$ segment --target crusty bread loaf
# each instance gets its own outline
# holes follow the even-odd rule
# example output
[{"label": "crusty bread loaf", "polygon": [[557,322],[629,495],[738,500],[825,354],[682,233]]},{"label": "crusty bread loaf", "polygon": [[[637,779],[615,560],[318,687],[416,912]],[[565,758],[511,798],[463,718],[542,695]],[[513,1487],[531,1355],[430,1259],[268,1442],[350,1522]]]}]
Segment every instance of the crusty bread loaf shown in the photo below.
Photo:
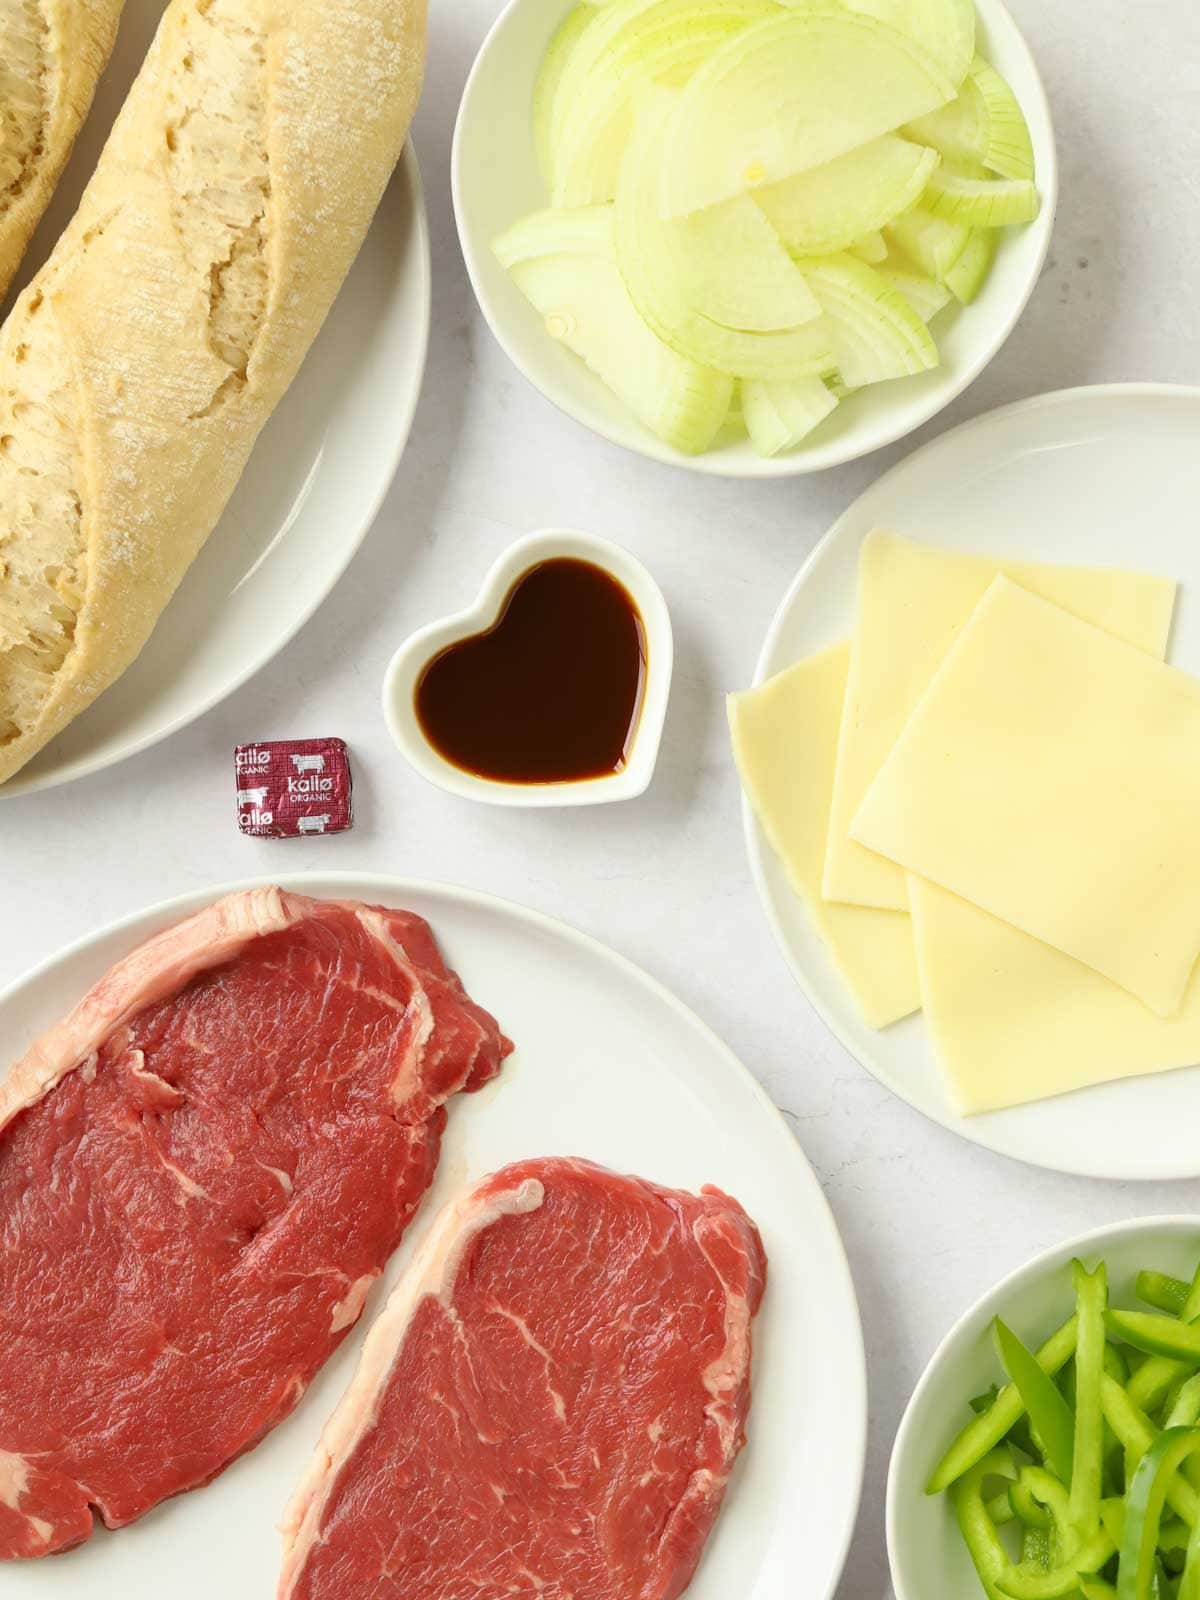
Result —
[{"label": "crusty bread loaf", "polygon": [[25,290],[0,334],[0,783],[12,775],[131,664],[231,495],[260,432],[307,352],[361,244],[403,145],[419,93],[424,51],[424,0],[172,0],[75,218],[45,267]]},{"label": "crusty bread loaf", "polygon": [[93,99],[97,81],[111,53],[124,0],[0,0],[0,302],[3,298],[50,199]]}]

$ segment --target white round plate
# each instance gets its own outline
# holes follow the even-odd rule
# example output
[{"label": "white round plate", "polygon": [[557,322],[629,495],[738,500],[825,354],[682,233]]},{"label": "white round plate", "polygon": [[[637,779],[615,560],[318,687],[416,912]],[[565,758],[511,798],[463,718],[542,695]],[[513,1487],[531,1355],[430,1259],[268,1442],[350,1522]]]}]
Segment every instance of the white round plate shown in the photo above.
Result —
[{"label": "white round plate", "polygon": [[983,1592],[955,1520],[947,1494],[927,1498],[922,1489],[948,1447],[970,1417],[968,1400],[1005,1379],[993,1338],[993,1320],[1000,1315],[1034,1349],[1071,1316],[1073,1301],[1069,1265],[1076,1256],[1090,1266],[1105,1260],[1112,1305],[1145,1310],[1133,1293],[1137,1271],[1149,1267],[1190,1281],[1200,1257],[1200,1214],[1146,1218],[1102,1227],[1046,1250],[995,1286],[960,1318],[934,1353],[904,1413],[892,1453],[887,1488],[887,1542],[896,1600],[981,1600]]},{"label": "white round plate", "polygon": [[[977,419],[928,444],[879,480],[837,522],[798,575],[770,627],[755,677],[759,682],[811,653],[848,636],[853,627],[858,550],[863,537],[876,526],[951,548],[1042,561],[1142,569],[1181,580],[1169,659],[1189,672],[1200,674],[1200,542],[1196,535],[1200,487],[1200,390],[1143,384],[1071,390],[1020,402]],[[1193,1132],[1200,1114],[1200,1072],[1194,1069],[1113,1084],[1003,1112],[963,1119],[949,1104],[920,1016],[875,1033],[862,1022],[746,806],[744,816],[752,873],[776,936],[801,987],[841,1043],[881,1082],[932,1119],[989,1149],[1053,1170],[1113,1179],[1170,1179],[1200,1175],[1200,1151]]]},{"label": "white round plate", "polygon": [[[374,522],[407,440],[423,376],[430,323],[430,250],[420,175],[409,145],[357,262],[303,368],[265,430],[228,508],[136,663],[100,699],[0,790],[0,798],[33,792],[87,776],[145,749],[191,722],[238,688],[286,645],[328,595]],[[163,10],[161,0],[128,0],[114,57],[63,182],[26,263],[26,278],[44,257],[71,215]]]},{"label": "white round plate", "polygon": [[904,437],[942,410],[975,379],[1007,340],[1035,287],[1049,247],[1057,201],[1058,166],[1052,117],[1034,58],[1002,0],[977,0],[980,49],[1012,86],[1030,127],[1042,210],[1029,227],[1005,230],[993,268],[975,304],[941,313],[933,325],[942,363],[932,372],[873,386],[844,401],[802,447],[772,459],[760,457],[746,439],[717,443],[706,455],[685,455],[660,440],[638,422],[609,389],[567,348],[549,337],[542,322],[493,255],[492,240],[520,217],[549,203],[533,145],[531,110],[535,82],[546,47],[575,0],[509,0],[478,54],[462,97],[452,153],[452,190],[460,243],[478,303],[497,341],[524,376],[561,410],[607,439],[650,458],[698,472],[731,477],[776,478],[810,473],[852,460]]},{"label": "white round plate", "polygon": [[[688,1600],[829,1600],[838,1581],[855,1520],[864,1463],[866,1383],[860,1323],[845,1253],[821,1190],[791,1133],[752,1076],[696,1017],[643,972],[595,941],[537,913],[468,890],[372,875],[339,874],[276,879],[301,892],[403,905],[425,915],[475,1000],[492,1009],[517,1046],[497,1081],[453,1106],[435,1185],[358,1330],[324,1370],[293,1417],[209,1487],[157,1508],[143,1522],[47,1562],[17,1566],[5,1575],[5,1600],[76,1600],[83,1593],[139,1600],[261,1599],[273,1593],[280,1554],[276,1523],[354,1366],[362,1334],[441,1203],[465,1185],[510,1161],[531,1155],[574,1154],[687,1189],[713,1182],[739,1198],[760,1225],[769,1259],[769,1289],[757,1324],[751,1438]],[[227,885],[161,905],[99,932],[0,994],[0,1026],[9,1051],[18,1052],[134,944],[238,885]]]}]

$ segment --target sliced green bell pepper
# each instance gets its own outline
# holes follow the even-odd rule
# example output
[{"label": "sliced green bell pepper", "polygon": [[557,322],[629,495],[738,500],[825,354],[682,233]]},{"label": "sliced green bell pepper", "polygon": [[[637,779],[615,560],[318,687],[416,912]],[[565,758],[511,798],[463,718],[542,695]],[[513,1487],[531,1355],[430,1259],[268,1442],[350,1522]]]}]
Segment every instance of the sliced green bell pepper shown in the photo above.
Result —
[{"label": "sliced green bell pepper", "polygon": [[[1164,1554],[1181,1555],[1185,1554],[1193,1534],[1181,1517],[1164,1517],[1160,1524],[1158,1544],[1159,1551]],[[1101,1503],[1101,1521],[1117,1549],[1123,1544],[1126,1506],[1124,1498],[1108,1498]]]},{"label": "sliced green bell pepper", "polygon": [[1191,1283],[1154,1270],[1143,1270],[1138,1273],[1135,1286],[1137,1297],[1157,1310],[1176,1317],[1181,1317],[1192,1289]]},{"label": "sliced green bell pepper", "polygon": [[1129,1365],[1122,1350],[1111,1344],[1106,1343],[1104,1354],[1104,1370],[1111,1377],[1123,1384],[1128,1383],[1130,1376]]},{"label": "sliced green bell pepper", "polygon": [[1138,1312],[1115,1310],[1107,1314],[1107,1325],[1116,1337],[1150,1354],[1164,1357],[1194,1369],[1200,1365],[1200,1323],[1183,1322],[1175,1318],[1152,1312]]},{"label": "sliced green bell pepper", "polygon": [[[1129,1392],[1105,1376],[1101,1384],[1101,1395],[1105,1418],[1125,1449],[1130,1466],[1129,1477],[1131,1483],[1144,1457],[1159,1435],[1153,1424],[1131,1400]],[[1190,1527],[1200,1520],[1200,1498],[1191,1484],[1175,1476],[1168,1486],[1168,1502]]]},{"label": "sliced green bell pepper", "polygon": [[1074,1558],[1045,1571],[1024,1562],[999,1578],[996,1586],[1008,1600],[1069,1600],[1078,1593],[1082,1576],[1096,1573],[1112,1556],[1114,1547],[1103,1530],[1090,1541],[1082,1545]]},{"label": "sliced green bell pepper", "polygon": [[1019,1479],[1009,1487],[1007,1494],[1008,1502],[1013,1513],[1026,1527],[1048,1530],[1054,1525],[1050,1512],[1035,1498],[1027,1484]]},{"label": "sliced green bell pepper", "polygon": [[1187,1547],[1184,1568],[1178,1591],[1178,1600],[1200,1600],[1200,1519],[1192,1531]]},{"label": "sliced green bell pepper", "polygon": [[1099,1531],[1103,1473],[1103,1443],[1104,1415],[1101,1398],[1102,1381],[1112,1382],[1103,1371],[1106,1342],[1105,1319],[1108,1298],[1106,1265],[1101,1261],[1090,1274],[1079,1261],[1072,1262],[1072,1275],[1076,1291],[1077,1343],[1075,1359],[1076,1397],[1075,1401],[1073,1469],[1070,1475],[1070,1523],[1080,1541],[1092,1540]]},{"label": "sliced green bell pepper", "polygon": [[1049,1465],[1064,1483],[1071,1482],[1074,1448],[1075,1416],[1061,1392],[1033,1354],[1000,1318],[994,1321],[994,1332],[999,1352],[1007,1373],[1018,1391],[1031,1424],[1039,1438]]},{"label": "sliced green bell pepper", "polygon": [[[1130,1380],[1129,1393],[1135,1404],[1148,1413],[1156,1411],[1173,1385],[1188,1377],[1192,1369],[1189,1365],[1161,1354],[1152,1354],[1145,1357],[1142,1365]],[[1186,1323],[1200,1317],[1200,1267],[1198,1267],[1185,1302],[1179,1314],[1180,1320]]]},{"label": "sliced green bell pepper", "polygon": [[[989,1409],[972,1419],[952,1443],[926,1485],[926,1494],[934,1495],[944,1490],[977,1464],[1000,1443],[1025,1414],[1024,1403],[1014,1383],[1003,1388]],[[1073,1316],[1038,1350],[1036,1360],[1046,1373],[1053,1376],[1065,1366],[1075,1352],[1077,1321]]]},{"label": "sliced green bell pepper", "polygon": [[990,1519],[996,1527],[1008,1525],[1017,1519],[1017,1515],[1012,1506],[1007,1493],[1000,1493],[987,1502],[985,1508]]},{"label": "sliced green bell pepper", "polygon": [[1168,1391],[1175,1382],[1189,1375],[1190,1369],[1184,1364],[1164,1356],[1152,1355],[1144,1357],[1142,1364],[1130,1379],[1128,1385],[1130,1397],[1139,1408],[1149,1413],[1156,1411],[1162,1403]]},{"label": "sliced green bell pepper", "polygon": [[1080,1579],[1078,1588],[1084,1600],[1116,1600],[1117,1592],[1113,1586],[1103,1579],[1093,1576]]},{"label": "sliced green bell pepper", "polygon": [[1124,1532],[1121,1546],[1117,1585],[1118,1600],[1153,1600],[1158,1577],[1158,1546],[1161,1520],[1170,1489],[1182,1463],[1200,1452],[1200,1428],[1177,1428],[1164,1431],[1154,1439],[1140,1461],[1127,1495]]},{"label": "sliced green bell pepper", "polygon": [[1190,1427],[1200,1416],[1200,1373],[1196,1373],[1194,1378],[1189,1378],[1174,1399],[1174,1404],[1166,1415],[1166,1427]]},{"label": "sliced green bell pepper", "polygon": [[1049,1571],[1053,1565],[1052,1556],[1053,1541],[1050,1528],[1044,1528],[1027,1525],[1023,1530],[1021,1548],[1021,1566],[1031,1570],[1036,1569],[1044,1573]]},{"label": "sliced green bell pepper", "polygon": [[1002,1600],[1002,1593],[996,1587],[997,1580],[1012,1568],[1012,1563],[989,1515],[983,1496],[983,1485],[991,1477],[1015,1478],[1016,1470],[1008,1448],[999,1448],[990,1452],[966,1470],[951,1486],[951,1501],[958,1526],[988,1599]]},{"label": "sliced green bell pepper", "polygon": [[1184,1368],[1168,1388],[1164,1396],[1161,1408],[1162,1426],[1166,1425],[1166,1418],[1174,1409],[1189,1378],[1188,1370]]},{"label": "sliced green bell pepper", "polygon": [[1048,1470],[1035,1467],[1024,1467],[1017,1480],[1048,1508],[1055,1524],[1056,1564],[1047,1569],[1038,1563],[1024,1562],[995,1578],[996,1587],[1011,1600],[1060,1600],[1077,1594],[1080,1576],[1097,1572],[1111,1558],[1116,1546],[1106,1529],[1102,1526],[1098,1508],[1096,1531],[1081,1539],[1073,1523],[1071,1496]]},{"label": "sliced green bell pepper", "polygon": [[1161,1523],[1158,1545],[1160,1551],[1165,1555],[1185,1555],[1194,1531],[1178,1516],[1168,1518],[1164,1517]]}]

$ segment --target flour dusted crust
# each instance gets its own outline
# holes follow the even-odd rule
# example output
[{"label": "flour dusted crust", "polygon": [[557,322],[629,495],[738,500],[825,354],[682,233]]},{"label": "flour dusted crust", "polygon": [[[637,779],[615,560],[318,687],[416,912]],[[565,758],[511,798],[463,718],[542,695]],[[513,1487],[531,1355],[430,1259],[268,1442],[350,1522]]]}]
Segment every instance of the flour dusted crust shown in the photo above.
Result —
[{"label": "flour dusted crust", "polygon": [[173,0],[71,226],[0,332],[0,783],[11,776],[130,665],[225,507],[259,433],[291,382],[355,258],[403,145],[418,98],[424,56],[424,0]]},{"label": "flour dusted crust", "polygon": [[2,301],[55,188],[92,101],[96,85],[112,49],[125,0],[0,0],[0,297]]}]

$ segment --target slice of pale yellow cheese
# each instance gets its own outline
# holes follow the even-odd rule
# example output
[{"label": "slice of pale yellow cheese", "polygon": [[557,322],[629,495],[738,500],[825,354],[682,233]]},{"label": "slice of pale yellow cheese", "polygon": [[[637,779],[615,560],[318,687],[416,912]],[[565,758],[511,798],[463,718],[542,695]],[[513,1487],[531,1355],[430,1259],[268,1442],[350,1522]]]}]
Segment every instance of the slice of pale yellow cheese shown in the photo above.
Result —
[{"label": "slice of pale yellow cheese", "polygon": [[1170,580],[1132,572],[1032,564],[936,548],[878,530],[867,536],[860,553],[856,622],[845,714],[840,736],[823,890],[827,898],[851,903],[903,909],[908,904],[903,871],[851,838],[849,824],[945,655],[994,578],[1001,572],[1043,597],[1137,647],[1159,656],[1165,654],[1176,587]]},{"label": "slice of pale yellow cheese", "polygon": [[853,838],[1100,972],[1164,1017],[1178,1013],[1200,946],[1200,682],[1093,627],[1001,576],[994,581],[953,646],[876,779],[851,826]]},{"label": "slice of pale yellow cheese", "polygon": [[849,644],[843,644],[803,661],[752,690],[729,696],[728,709],[734,755],[742,784],[770,846],[782,862],[791,885],[870,1026],[881,1028],[919,1008],[920,998],[910,917],[900,913],[825,904],[820,892],[838,734],[849,659]]},{"label": "slice of pale yellow cheese", "polygon": [[1089,968],[928,881],[912,877],[909,887],[926,1023],[954,1104],[965,1115],[994,1111],[1124,1078],[1151,1074],[1200,1063],[1200,972],[1193,973],[1178,1017],[1161,1019],[1126,991]]}]

